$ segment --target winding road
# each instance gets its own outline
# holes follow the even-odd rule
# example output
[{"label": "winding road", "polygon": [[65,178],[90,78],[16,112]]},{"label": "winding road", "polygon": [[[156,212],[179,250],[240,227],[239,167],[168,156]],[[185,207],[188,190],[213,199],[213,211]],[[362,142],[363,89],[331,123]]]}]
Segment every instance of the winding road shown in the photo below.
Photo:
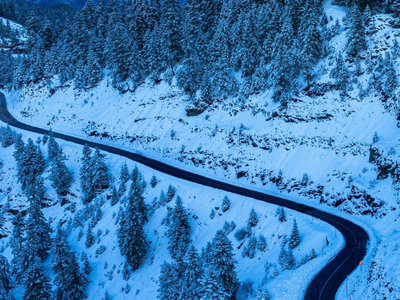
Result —
[{"label": "winding road", "polygon": [[[269,203],[281,206],[312,216],[332,225],[344,236],[345,242],[344,248],[313,278],[306,291],[304,299],[309,300],[329,300],[334,299],[338,289],[350,273],[352,273],[366,254],[366,249],[369,238],[368,234],[364,229],[348,220],[306,205],[300,204],[289,200],[244,188],[193,173],[125,150],[95,142],[86,140],[52,131],[53,136],[67,141],[83,145],[87,144],[91,147],[96,147],[104,151],[122,156],[166,174],[182,179],[202,185],[222,190]],[[48,130],[28,125],[17,121],[8,111],[5,96],[0,91],[0,120],[14,127],[41,134],[49,134]]]}]

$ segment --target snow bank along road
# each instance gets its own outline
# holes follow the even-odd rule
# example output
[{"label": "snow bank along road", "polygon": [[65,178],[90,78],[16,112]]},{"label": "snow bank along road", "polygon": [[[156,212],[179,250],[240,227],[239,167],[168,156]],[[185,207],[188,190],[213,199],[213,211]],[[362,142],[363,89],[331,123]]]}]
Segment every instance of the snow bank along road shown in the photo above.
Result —
[{"label": "snow bank along road", "polygon": [[[53,131],[52,133],[54,137],[82,145],[87,144],[91,147],[96,147],[104,151],[122,156],[169,175],[202,185],[222,190],[288,208],[320,219],[334,226],[345,238],[345,246],[314,278],[308,286],[304,299],[309,300],[326,300],[335,299],[336,292],[348,275],[355,269],[366,254],[366,249],[369,238],[368,235],[364,229],[348,220],[314,208],[288,200],[219,181],[217,180],[186,171],[144,156],[114,147],[91,141],[89,141]],[[4,94],[0,93],[0,120],[14,127],[41,134],[49,134],[49,131],[22,123],[16,120],[7,110],[6,101]]]}]

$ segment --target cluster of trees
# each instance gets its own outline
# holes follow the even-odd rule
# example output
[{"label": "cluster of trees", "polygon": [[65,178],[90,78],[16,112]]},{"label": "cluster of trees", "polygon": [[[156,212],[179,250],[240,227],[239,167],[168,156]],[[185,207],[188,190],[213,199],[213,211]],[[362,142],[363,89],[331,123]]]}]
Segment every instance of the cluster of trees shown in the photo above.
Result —
[{"label": "cluster of trees", "polygon": [[[77,14],[73,22],[65,22],[63,29],[53,28],[51,22],[40,24],[35,14],[30,14],[25,23],[31,35],[28,55],[13,60],[15,72],[7,84],[16,87],[57,76],[62,83],[72,79],[78,88],[95,86],[102,78],[102,73],[106,68],[115,86],[126,89],[135,87],[149,77],[158,82],[162,73],[166,80],[175,75],[180,86],[192,96],[199,90],[204,102],[230,95],[240,94],[245,96],[270,88],[274,91],[274,100],[287,102],[298,76],[312,77],[312,66],[323,56],[327,54],[327,41],[330,36],[326,27],[327,19],[323,12],[322,1],[306,0],[297,1],[221,0],[188,0],[181,7],[177,0],[153,1],[136,0],[100,2],[95,8],[89,0],[85,7]],[[238,72],[244,79],[242,83],[236,79]]]},{"label": "cluster of trees", "polygon": [[[81,270],[74,253],[70,248],[63,230],[59,225],[55,239],[51,237],[53,231],[42,211],[45,194],[45,190],[42,175],[46,167],[46,162],[39,146],[40,138],[37,146],[30,138],[25,146],[20,135],[16,135],[8,126],[6,129],[2,128],[2,144],[8,146],[13,143],[15,148],[14,156],[17,163],[17,175],[29,204],[25,214],[19,212],[13,219],[13,229],[11,234],[10,243],[13,258],[10,265],[5,257],[0,256],[1,263],[0,272],[0,299],[13,299],[10,291],[17,284],[23,284],[24,288],[23,299],[82,299],[86,296],[84,291],[88,282],[87,278]],[[61,149],[51,136],[48,143],[49,152],[49,161],[51,165],[50,176],[58,193],[68,191],[72,179],[71,175],[63,162],[64,156]],[[49,257],[53,252],[52,268],[56,275],[54,282],[56,288],[53,292],[50,280],[46,274],[45,262]],[[54,172],[59,172],[57,182],[54,178]],[[63,190],[61,186],[67,184],[68,188]]]}]

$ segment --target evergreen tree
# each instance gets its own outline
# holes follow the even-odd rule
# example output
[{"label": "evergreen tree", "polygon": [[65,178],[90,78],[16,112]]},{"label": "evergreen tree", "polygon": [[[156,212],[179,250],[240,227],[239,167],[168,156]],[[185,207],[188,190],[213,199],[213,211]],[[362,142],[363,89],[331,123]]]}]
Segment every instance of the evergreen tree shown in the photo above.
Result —
[{"label": "evergreen tree", "polygon": [[289,248],[292,249],[296,248],[300,243],[300,234],[298,228],[296,219],[294,219],[293,226],[289,241]]},{"label": "evergreen tree", "polygon": [[336,58],[336,66],[331,70],[330,77],[335,79],[338,86],[341,91],[347,91],[350,84],[350,73],[345,63],[343,58],[342,53],[339,53]]},{"label": "evergreen tree", "polygon": [[239,283],[235,269],[235,262],[233,255],[233,248],[232,244],[223,231],[219,230],[213,239],[212,244],[212,257],[211,266],[214,270],[217,278],[219,278],[224,290],[229,296],[230,299],[235,299],[236,294],[239,287]]},{"label": "evergreen tree", "polygon": [[89,203],[94,197],[93,193],[92,180],[93,176],[92,173],[91,162],[91,158],[92,152],[90,148],[86,143],[83,148],[82,159],[81,157],[80,177],[81,189],[84,196],[83,202],[85,203]]},{"label": "evergreen tree", "polygon": [[[64,196],[69,193],[69,192],[73,179],[71,174],[64,162],[66,159],[61,148],[57,147],[58,149],[57,154],[52,158],[50,170],[50,178],[53,182],[53,185],[56,191],[59,196]],[[49,143],[50,146],[50,140]]]},{"label": "evergreen tree", "polygon": [[168,263],[164,262],[161,266],[161,271],[159,279],[159,286],[158,293],[159,293],[157,297],[162,300],[180,299],[181,293],[180,289],[181,289],[179,281],[179,276],[178,267],[176,263]]},{"label": "evergreen tree", "polygon": [[18,282],[19,281],[24,271],[25,271],[22,264],[23,257],[26,255],[24,253],[25,249],[23,245],[26,239],[25,232],[25,223],[24,218],[21,212],[17,212],[19,213],[14,217],[13,222],[13,228],[10,240],[10,246],[12,251],[13,257],[11,262],[12,266],[12,272],[15,276]]},{"label": "evergreen tree", "polygon": [[109,174],[108,166],[105,162],[105,155],[101,153],[100,152],[98,148],[96,148],[95,152],[91,160],[92,172],[91,171],[92,179],[92,188],[96,195],[97,194],[99,193],[103,190],[109,188],[111,178]]},{"label": "evergreen tree", "polygon": [[181,16],[180,7],[177,0],[166,0],[162,2],[160,23],[160,27],[162,35],[161,39],[163,46],[163,56],[167,66],[173,71],[175,65],[181,58],[183,54],[182,45],[181,20]]},{"label": "evergreen tree", "polygon": [[363,18],[358,5],[354,4],[350,11],[350,23],[349,30],[347,34],[347,43],[346,45],[347,51],[350,56],[357,57],[361,51],[366,50],[367,44],[366,46],[365,30],[363,22]]},{"label": "evergreen tree", "polygon": [[118,244],[122,255],[126,257],[126,262],[133,271],[138,269],[140,265],[146,256],[148,248],[146,237],[143,227],[145,220],[145,215],[147,215],[147,209],[144,208],[144,199],[142,195],[143,191],[140,184],[133,182],[129,195],[127,204],[123,212],[119,221],[118,236]]},{"label": "evergreen tree", "polygon": [[170,183],[167,190],[167,194],[165,200],[165,204],[173,200],[174,197],[176,193],[176,190],[175,189]]},{"label": "evergreen tree", "polygon": [[258,216],[253,207],[250,212],[250,213],[248,221],[248,225],[251,227],[255,227],[258,223],[259,219],[258,220]]},{"label": "evergreen tree", "polygon": [[120,184],[118,192],[118,194],[120,197],[125,193],[126,189],[126,183],[128,182],[129,178],[129,171],[126,163],[125,163],[121,166],[119,180],[120,180]]},{"label": "evergreen tree", "polygon": [[200,295],[201,280],[203,273],[203,271],[199,255],[197,254],[196,250],[192,244],[188,250],[185,256],[184,261],[184,265],[185,269],[183,275],[182,281],[181,282],[182,286],[181,295],[182,295],[180,299],[188,299],[186,300],[199,299]]},{"label": "evergreen tree", "polygon": [[170,224],[166,232],[167,237],[169,238],[168,245],[168,249],[172,257],[178,261],[182,260],[191,242],[190,235],[190,227],[186,210],[183,206],[182,199],[179,197],[177,197],[174,209],[172,211],[170,217]]},{"label": "evergreen tree", "polygon": [[87,283],[87,279],[81,272],[75,254],[71,249],[67,241],[66,235],[59,225],[57,229],[57,233],[54,242],[54,255],[52,259],[52,268],[56,274],[54,281],[56,288],[54,295],[56,299],[71,299],[78,300],[87,298],[85,291]]},{"label": "evergreen tree", "polygon": [[0,295],[1,299],[8,300],[9,300],[13,299],[10,293],[10,290],[12,286],[12,281],[11,276],[10,265],[7,259],[7,258],[2,255],[0,255]]},{"label": "evergreen tree", "polygon": [[45,270],[41,262],[39,257],[34,257],[29,267],[27,268],[25,276],[26,277],[25,284],[25,291],[23,296],[23,300],[35,300],[39,299],[44,300],[48,300],[52,299],[51,294],[51,286],[48,278],[45,274]]},{"label": "evergreen tree", "polygon": [[92,228],[92,225],[89,221],[88,226],[88,228],[86,234],[85,246],[88,248],[89,248],[94,245],[95,241],[95,239]]},{"label": "evergreen tree", "polygon": [[209,300],[223,300],[230,299],[230,294],[225,291],[225,287],[224,286],[221,282],[219,278],[213,268],[208,268],[210,269],[207,269],[202,280],[202,294],[201,292],[202,298],[200,299]]},{"label": "evergreen tree", "polygon": [[118,203],[119,199],[119,195],[115,186],[113,186],[112,192],[111,201],[110,201],[112,206],[113,206]]},{"label": "evergreen tree", "polygon": [[285,208],[279,207],[277,211],[277,215],[278,215],[279,222],[285,222],[287,221],[286,216],[284,209]]},{"label": "evergreen tree", "polygon": [[45,217],[40,207],[38,202],[31,202],[31,203],[28,209],[28,216],[25,228],[26,232],[25,255],[25,267],[28,268],[31,264],[34,258],[39,257],[43,261],[45,261],[49,255],[52,245],[52,241],[51,236],[52,230]]}]

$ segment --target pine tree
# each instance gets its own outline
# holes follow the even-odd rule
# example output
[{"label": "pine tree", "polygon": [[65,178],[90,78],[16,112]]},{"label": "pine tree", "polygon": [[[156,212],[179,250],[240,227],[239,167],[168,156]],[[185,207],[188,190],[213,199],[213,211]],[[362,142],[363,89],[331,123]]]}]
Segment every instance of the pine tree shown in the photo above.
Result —
[{"label": "pine tree", "polygon": [[120,181],[120,185],[118,190],[118,194],[120,197],[125,193],[126,189],[126,183],[128,182],[129,178],[129,172],[128,167],[126,163],[125,163],[121,166],[119,180]]},{"label": "pine tree", "polygon": [[103,190],[109,188],[110,182],[111,176],[110,178],[108,167],[106,163],[105,162],[105,155],[101,153],[99,149],[97,147],[96,149],[93,156],[91,160],[92,172],[91,171],[92,177],[92,185],[93,189],[96,194],[100,193]]},{"label": "pine tree", "polygon": [[201,294],[202,298],[200,299],[209,300],[223,300],[230,299],[230,294],[225,291],[225,288],[213,268],[208,268],[210,269],[207,269],[202,280],[202,290]]},{"label": "pine tree", "polygon": [[147,254],[148,246],[145,233],[143,227],[145,220],[145,215],[147,215],[147,211],[144,207],[144,199],[142,195],[143,191],[141,188],[140,184],[133,182],[128,198],[128,202],[124,211],[123,212],[119,221],[118,236],[118,243],[121,253],[126,259],[126,263],[133,271],[137,270]]},{"label": "pine tree", "polygon": [[160,28],[162,35],[161,39],[163,46],[163,56],[167,66],[173,71],[175,65],[181,58],[183,54],[182,45],[181,20],[181,16],[180,7],[177,0],[166,0],[162,2],[160,24]]},{"label": "pine tree", "polygon": [[191,242],[190,235],[190,227],[187,213],[183,205],[181,197],[177,197],[174,209],[172,211],[170,217],[170,224],[166,232],[166,236],[169,238],[168,245],[168,249],[171,255],[175,260],[180,261],[182,260]]},{"label": "pine tree", "polygon": [[176,193],[176,190],[175,189],[170,183],[167,190],[167,194],[165,199],[165,203],[168,203],[173,200],[174,197]]},{"label": "pine tree", "polygon": [[362,15],[358,5],[354,4],[350,11],[350,26],[349,30],[347,34],[347,43],[346,45],[347,51],[350,56],[357,57],[361,51],[366,50],[367,46],[366,44],[365,31]]},{"label": "pine tree", "polygon": [[28,265],[35,257],[39,257],[43,261],[45,261],[49,255],[52,245],[52,241],[51,236],[52,230],[45,217],[38,202],[33,201],[30,205],[28,209],[28,216],[25,227],[26,231],[26,236],[25,253]]},{"label": "pine tree", "polygon": [[85,203],[89,203],[94,197],[93,193],[92,180],[93,176],[92,173],[91,162],[91,158],[92,152],[90,148],[86,143],[83,148],[82,156],[81,161],[81,165],[79,173],[80,173],[80,177],[81,189],[84,196],[83,202]]},{"label": "pine tree", "polygon": [[112,206],[113,206],[119,202],[119,195],[115,186],[113,186],[111,198],[111,201],[110,202]]},{"label": "pine tree", "polygon": [[59,196],[64,196],[69,193],[69,192],[73,179],[71,174],[64,162],[66,159],[61,148],[59,148],[58,152],[53,158],[51,162],[50,173],[50,178],[53,182],[53,185],[56,191]]},{"label": "pine tree", "polygon": [[49,282],[49,278],[45,274],[45,270],[41,262],[39,257],[34,257],[30,265],[26,271],[25,290],[23,297],[23,300],[35,300],[39,299],[44,300],[48,300],[52,299],[51,294],[51,286]]},{"label": "pine tree", "polygon": [[56,274],[54,281],[56,288],[54,295],[56,299],[71,299],[76,300],[85,299],[86,297],[85,289],[88,282],[86,277],[81,272],[75,254],[71,249],[67,241],[66,235],[59,225],[57,229],[57,232],[54,243],[54,255],[52,259],[52,268]]},{"label": "pine tree", "polygon": [[254,227],[257,225],[259,220],[258,221],[258,216],[253,207],[250,212],[250,213],[248,221],[249,226]]},{"label": "pine tree", "polygon": [[296,219],[294,219],[293,226],[289,241],[289,248],[292,249],[296,248],[300,243],[300,234],[298,228]]},{"label": "pine tree", "polygon": [[25,270],[22,264],[23,259],[25,250],[24,246],[23,246],[26,239],[25,232],[25,223],[24,218],[21,212],[17,212],[19,213],[14,217],[13,222],[14,227],[13,228],[10,240],[10,246],[12,250],[13,258],[11,262],[13,275],[15,276],[18,283]]},{"label": "pine tree", "polygon": [[155,175],[152,175],[150,182],[150,186],[153,188],[155,188],[156,184],[157,186],[158,181]]},{"label": "pine tree", "polygon": [[0,293],[1,299],[7,300],[11,300],[13,298],[12,297],[9,292],[12,286],[12,281],[11,276],[10,265],[7,259],[7,258],[2,255],[0,255]]},{"label": "pine tree", "polygon": [[95,241],[95,239],[92,228],[92,225],[89,221],[88,226],[88,228],[86,234],[85,246],[88,248],[89,248],[94,245]]},{"label": "pine tree", "polygon": [[277,213],[279,221],[279,222],[283,223],[281,222],[285,222],[287,221],[286,216],[284,209],[285,208],[279,207],[277,211]]},{"label": "pine tree", "polygon": [[182,288],[181,295],[182,295],[180,299],[185,299],[189,300],[194,299],[200,299],[200,294],[201,280],[203,273],[203,271],[200,259],[193,245],[191,245],[188,250],[185,256],[183,264],[185,268],[183,275],[182,282],[181,280]]},{"label": "pine tree", "polygon": [[239,283],[235,269],[235,262],[233,255],[233,247],[231,241],[227,237],[223,231],[219,230],[213,239],[212,244],[212,257],[211,266],[214,270],[217,278],[219,278],[224,290],[229,296],[229,297],[234,299],[236,294],[239,287]]},{"label": "pine tree", "polygon": [[178,264],[174,263],[168,263],[164,262],[161,266],[161,271],[159,279],[159,286],[158,293],[159,293],[157,297],[161,300],[180,299],[181,295],[182,295],[180,290],[181,288],[179,280]]},{"label": "pine tree", "polygon": [[332,69],[330,73],[330,77],[335,79],[338,86],[341,91],[347,91],[350,84],[350,73],[345,63],[343,58],[342,53],[339,53],[336,58],[336,66]]}]

